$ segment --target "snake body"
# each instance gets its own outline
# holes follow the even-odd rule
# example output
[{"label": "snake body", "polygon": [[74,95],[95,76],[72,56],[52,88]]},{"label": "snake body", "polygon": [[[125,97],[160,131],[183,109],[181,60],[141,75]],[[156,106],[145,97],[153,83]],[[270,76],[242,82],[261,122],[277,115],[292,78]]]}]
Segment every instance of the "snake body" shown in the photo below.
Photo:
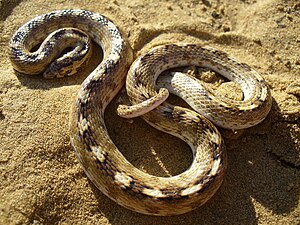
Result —
[{"label": "snake body", "polygon": [[[168,44],[170,45],[159,46],[136,59],[129,71],[126,82],[126,89],[133,105],[129,107],[123,106],[119,107],[119,115],[126,117],[135,117],[135,115],[142,115],[153,109],[150,99],[157,98],[164,102],[166,96],[168,96],[164,89],[166,88],[173,94],[177,95],[187,102],[193,109],[203,115],[215,124],[221,127],[229,129],[243,129],[256,125],[265,119],[271,108],[271,97],[269,88],[264,79],[254,70],[246,64],[239,62],[225,53],[209,47],[202,47],[198,45],[190,44]],[[238,83],[243,92],[243,100],[239,101],[217,96],[210,90],[205,87],[195,78],[182,73],[173,73],[158,77],[163,72],[169,69],[194,65],[195,66],[208,68],[222,75],[229,80]],[[160,87],[157,94],[157,86]]]},{"label": "snake body", "polygon": [[[83,44],[89,37],[102,47],[104,54],[103,60],[85,80],[81,86],[70,114],[70,138],[78,159],[88,177],[104,194],[119,204],[127,208],[141,213],[153,215],[175,215],[187,212],[203,204],[215,194],[222,182],[226,166],[226,156],[222,139],[219,132],[209,120],[194,111],[165,103],[142,116],[147,122],[163,131],[170,133],[186,141],[192,149],[194,158],[190,167],[181,174],[170,177],[158,177],[143,172],[136,168],[123,156],[109,137],[104,121],[104,112],[106,107],[124,85],[127,71],[132,61],[132,51],[117,27],[108,19],[101,15],[84,10],[61,10],[38,16],[21,27],[13,36],[10,42],[11,51],[10,58],[15,69],[20,72],[28,74],[44,73],[44,77],[57,77],[69,75],[75,72],[73,61],[81,63],[89,57],[90,44]],[[129,96],[133,104],[141,104],[148,99],[154,98],[157,94],[155,83],[159,73],[169,68],[191,63],[200,66],[213,65],[222,72],[232,71],[234,78],[238,72],[246,72],[246,79],[240,82],[247,92],[245,99],[248,104],[236,109],[242,114],[250,104],[250,110],[255,112],[253,125],[265,118],[270,106],[270,99],[269,92],[261,77],[247,66],[237,64],[226,56],[212,50],[193,45],[166,45],[155,49],[138,58],[131,66],[127,80],[127,86]],[[166,82],[162,82],[171,91],[177,87],[183,87],[187,84],[177,86],[173,84],[171,78]],[[39,43],[46,35],[50,35],[35,52],[30,49]],[[79,53],[74,51],[64,54],[64,42],[69,47],[75,48]],[[69,43],[67,38],[61,37],[68,33],[75,42]],[[261,118],[256,115],[258,110],[263,110]],[[60,44],[56,47],[55,42],[59,39]],[[73,27],[77,29],[66,29],[62,27]],[[229,62],[234,62],[227,66],[222,65]],[[252,81],[246,81],[253,74]],[[149,101],[150,106],[157,103]],[[207,100],[211,98],[206,96]]]}]

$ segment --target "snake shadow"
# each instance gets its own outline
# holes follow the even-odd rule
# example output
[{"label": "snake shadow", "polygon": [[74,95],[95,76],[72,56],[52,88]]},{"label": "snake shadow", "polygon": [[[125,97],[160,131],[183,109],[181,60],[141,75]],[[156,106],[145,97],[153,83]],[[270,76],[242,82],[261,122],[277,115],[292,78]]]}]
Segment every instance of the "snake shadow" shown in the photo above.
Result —
[{"label": "snake shadow", "polygon": [[[90,182],[90,186],[94,193],[98,202],[98,213],[104,214],[109,220],[111,224],[131,224],[147,224],[151,225],[162,224],[244,224],[259,224],[257,213],[254,206],[260,205],[278,215],[288,214],[296,207],[299,199],[299,190],[297,190],[297,170],[299,176],[299,167],[285,162],[274,157],[272,152],[274,148],[296,156],[294,143],[289,135],[284,135],[278,140],[281,130],[274,128],[282,117],[279,113],[277,104],[273,98],[273,107],[267,119],[257,126],[246,130],[238,140],[224,139],[228,154],[228,169],[223,183],[216,195],[203,206],[183,215],[168,217],[158,217],[139,214],[123,208],[106,197]],[[119,95],[107,108],[105,119],[110,136],[119,149],[132,164],[145,171],[160,176],[175,175],[187,169],[193,159],[188,146],[183,142],[169,135],[156,130],[139,118],[130,122],[114,115],[118,101]],[[287,128],[288,124],[283,123],[281,129]]]},{"label": "snake shadow", "polygon": [[1,12],[0,17],[0,21],[2,21],[6,20],[7,17],[10,16],[15,7],[16,7],[23,1],[21,0],[2,0],[0,6],[0,10]]}]

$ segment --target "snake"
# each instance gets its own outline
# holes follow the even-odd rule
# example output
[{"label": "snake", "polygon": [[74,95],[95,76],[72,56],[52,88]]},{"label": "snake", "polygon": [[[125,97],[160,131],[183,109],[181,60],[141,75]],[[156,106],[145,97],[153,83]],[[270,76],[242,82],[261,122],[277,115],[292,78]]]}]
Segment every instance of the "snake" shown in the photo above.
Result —
[{"label": "snake", "polygon": [[[18,72],[31,75],[42,74],[46,78],[63,77],[75,74],[91,59],[92,40],[103,49],[103,59],[83,82],[71,108],[69,124],[70,134],[70,142],[74,149],[78,160],[87,176],[100,191],[120,205],[128,209],[144,214],[159,216],[170,216],[186,213],[204,204],[215,194],[222,184],[227,165],[227,158],[223,139],[214,124],[232,129],[240,129],[252,126],[262,121],[270,111],[271,103],[270,91],[264,79],[253,69],[220,51],[194,44],[169,44],[158,46],[133,60],[133,52],[125,36],[111,20],[104,16],[87,10],[75,9],[63,9],[37,16],[19,28],[10,40],[10,58],[14,69]],[[104,119],[105,109],[125,84],[132,106],[120,105],[117,111],[120,116],[127,117],[140,116],[155,128],[180,138],[189,145],[193,153],[193,160],[189,168],[180,174],[167,177],[151,175],[133,166],[123,155],[110,138]],[[166,76],[159,76],[163,71],[180,66],[193,65],[212,69],[229,79],[236,81],[244,92],[244,99],[238,102],[228,99],[223,101],[204,89],[193,77],[177,73]],[[165,101],[170,93],[181,96],[192,108],[186,108],[169,104]]]}]

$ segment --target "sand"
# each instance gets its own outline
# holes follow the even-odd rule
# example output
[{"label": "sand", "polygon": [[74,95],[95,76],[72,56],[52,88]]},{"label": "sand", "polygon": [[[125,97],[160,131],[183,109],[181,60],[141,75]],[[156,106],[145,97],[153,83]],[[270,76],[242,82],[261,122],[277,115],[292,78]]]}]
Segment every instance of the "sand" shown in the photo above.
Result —
[{"label": "sand", "polygon": [[[300,95],[300,5],[299,1],[269,0],[208,0],[166,1],[118,0],[84,1],[0,0],[0,48],[0,127],[0,224],[122,224],[126,225],[147,224],[294,224],[300,224],[299,190],[300,186],[300,133],[299,129]],[[158,44],[177,42],[199,43],[222,50],[254,68],[265,78],[271,89],[273,104],[270,114],[261,124],[234,135],[227,131],[223,131],[228,154],[228,169],[222,186],[215,196],[205,205],[187,214],[171,217],[157,217],[142,215],[123,208],[106,197],[90,182],[81,168],[70,145],[68,134],[68,115],[70,106],[82,81],[99,61],[99,48],[90,67],[75,77],[56,80],[46,80],[39,76],[28,76],[15,73],[8,58],[9,51],[8,44],[11,36],[17,28],[38,14],[64,8],[80,8],[94,11],[103,14],[113,20],[127,36],[136,55]],[[192,158],[189,148],[185,143],[171,136],[160,132],[152,128],[139,118],[131,120],[121,119],[115,113],[118,97],[106,110],[106,123],[112,139],[131,163],[140,169],[155,175],[164,176],[177,174],[185,170],[191,162]]]}]

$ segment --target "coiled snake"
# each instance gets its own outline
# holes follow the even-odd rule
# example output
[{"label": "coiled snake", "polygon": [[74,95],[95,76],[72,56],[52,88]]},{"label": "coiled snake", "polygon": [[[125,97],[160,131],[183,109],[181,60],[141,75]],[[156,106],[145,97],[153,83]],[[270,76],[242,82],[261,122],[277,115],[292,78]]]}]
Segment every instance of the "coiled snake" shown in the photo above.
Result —
[{"label": "coiled snake", "polygon": [[[11,50],[10,57],[15,70],[28,74],[36,74],[43,73],[46,78],[67,76],[75,73],[90,56],[90,38],[102,47],[104,54],[103,60],[83,82],[70,114],[70,138],[78,159],[89,178],[104,194],[124,207],[141,213],[155,215],[174,215],[187,212],[205,203],[218,189],[222,182],[226,165],[226,156],[221,136],[215,127],[205,118],[192,110],[164,103],[169,91],[182,97],[196,110],[203,113],[217,125],[233,129],[239,129],[255,125],[265,118],[271,108],[271,99],[269,90],[263,79],[247,65],[239,63],[222,52],[196,45],[179,45],[171,44],[157,47],[137,59],[130,67],[126,82],[128,94],[134,107],[120,106],[118,110],[119,114],[126,117],[141,115],[151,125],[161,130],[172,134],[186,141],[192,149],[194,158],[191,166],[183,173],[170,177],[159,177],[147,174],[134,167],[120,152],[109,137],[104,121],[104,110],[124,84],[128,69],[132,62],[132,50],[116,26],[104,16],[84,10],[60,10],[36,17],[18,29],[11,39],[10,44]],[[157,91],[156,84],[157,77],[161,72],[170,68],[191,65],[210,68],[241,85],[244,95],[243,101],[220,100],[200,86],[194,78],[177,74],[160,79],[161,90]],[[36,51],[30,50],[48,36]],[[73,49],[66,53],[66,48]]]}]

